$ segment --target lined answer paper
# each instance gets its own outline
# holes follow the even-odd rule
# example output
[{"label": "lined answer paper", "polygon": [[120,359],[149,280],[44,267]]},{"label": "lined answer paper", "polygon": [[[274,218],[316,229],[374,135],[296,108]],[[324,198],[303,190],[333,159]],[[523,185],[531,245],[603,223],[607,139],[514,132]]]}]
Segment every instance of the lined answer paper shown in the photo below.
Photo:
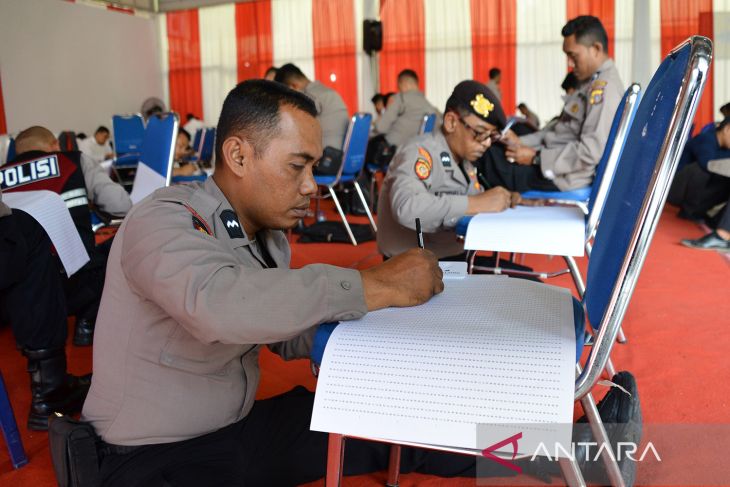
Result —
[{"label": "lined answer paper", "polygon": [[72,275],[89,261],[89,257],[64,201],[59,195],[53,192],[43,190],[41,191],[27,191],[7,193],[3,193],[3,201],[12,208],[23,210],[39,222],[49,236],[59,256],[68,276]]},{"label": "lined answer paper", "polygon": [[[370,313],[360,320],[340,324],[329,339],[320,371],[311,426],[313,430],[365,437],[474,449],[482,449],[492,444],[477,444],[477,424],[530,424],[536,430],[549,431],[565,444],[570,443],[570,427],[557,426],[572,423],[575,361],[575,343],[571,296],[567,290],[529,281],[495,276],[470,276],[462,280],[447,280],[444,292],[423,305],[411,308],[392,308]],[[503,432],[496,429],[492,438],[480,436],[480,440],[496,442],[505,438]],[[535,450],[528,440],[519,447]]]}]

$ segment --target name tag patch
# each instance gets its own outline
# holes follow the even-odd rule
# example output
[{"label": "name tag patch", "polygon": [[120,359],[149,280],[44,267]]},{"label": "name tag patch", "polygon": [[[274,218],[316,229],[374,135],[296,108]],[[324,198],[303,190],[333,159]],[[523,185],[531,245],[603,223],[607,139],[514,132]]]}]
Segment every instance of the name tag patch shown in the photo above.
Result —
[{"label": "name tag patch", "polygon": [[0,189],[9,189],[18,187],[35,182],[60,176],[59,166],[57,157],[55,155],[43,159],[39,159],[9,167],[0,168]]},{"label": "name tag patch", "polygon": [[236,214],[231,210],[225,210],[219,215],[222,221],[227,232],[232,239],[237,238],[244,238],[244,233]]}]

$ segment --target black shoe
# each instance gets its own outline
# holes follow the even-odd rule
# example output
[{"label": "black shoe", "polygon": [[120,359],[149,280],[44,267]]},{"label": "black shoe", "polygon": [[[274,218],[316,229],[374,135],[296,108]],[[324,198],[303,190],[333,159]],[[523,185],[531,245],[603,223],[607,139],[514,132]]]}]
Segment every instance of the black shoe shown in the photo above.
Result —
[{"label": "black shoe", "polygon": [[681,244],[687,247],[704,250],[714,250],[722,252],[730,252],[730,240],[725,240],[718,235],[716,231],[714,231],[698,239],[693,240],[689,239],[682,239]]},{"label": "black shoe", "polygon": [[64,348],[56,349],[24,350],[23,354],[27,357],[31,383],[30,385],[32,397],[29,417],[27,425],[29,429],[44,431],[48,429],[48,418],[55,412],[66,414],[74,414],[80,412],[91,383],[91,374],[79,377],[66,373],[66,357]]},{"label": "black shoe", "polygon": [[77,318],[75,328],[73,339],[72,341],[75,346],[91,346],[93,342],[93,337],[95,325],[93,321],[85,318],[81,319]]}]

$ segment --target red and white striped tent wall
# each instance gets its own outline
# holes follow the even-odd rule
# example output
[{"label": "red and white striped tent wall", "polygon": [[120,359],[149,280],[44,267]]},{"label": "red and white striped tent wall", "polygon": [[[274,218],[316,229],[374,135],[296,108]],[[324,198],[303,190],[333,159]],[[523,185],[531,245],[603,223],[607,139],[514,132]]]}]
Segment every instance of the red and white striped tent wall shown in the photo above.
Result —
[{"label": "red and white striped tent wall", "polygon": [[[372,110],[373,78],[378,79],[380,92],[395,91],[397,72],[408,67],[419,73],[427,98],[442,108],[454,84],[472,77],[486,82],[488,70],[494,66],[502,69],[503,104],[507,113],[513,113],[517,102],[526,102],[545,120],[561,111],[560,84],[567,70],[560,31],[566,20],[581,14],[597,15],[603,22],[609,34],[609,50],[626,85],[633,80],[646,84],[655,68],[670,49],[691,34],[702,34],[714,39],[716,48],[712,71],[696,120],[698,127],[719,117],[717,108],[730,100],[730,0],[429,0],[260,0],[168,13],[159,16],[161,52],[169,88],[170,107],[183,114],[191,112],[215,125],[225,95],[239,81],[262,76],[268,66],[294,62],[308,75],[340,91],[351,112]],[[362,19],[379,17],[384,26],[383,49],[375,66],[362,51]]]}]

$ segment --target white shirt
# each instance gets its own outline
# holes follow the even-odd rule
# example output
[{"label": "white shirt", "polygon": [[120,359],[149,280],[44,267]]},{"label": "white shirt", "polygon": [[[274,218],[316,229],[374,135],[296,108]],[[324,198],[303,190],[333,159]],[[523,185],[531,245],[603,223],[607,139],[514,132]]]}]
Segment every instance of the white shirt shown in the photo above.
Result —
[{"label": "white shirt", "polygon": [[197,130],[205,127],[204,122],[196,118],[191,118],[183,127],[190,135],[192,139],[194,139]]},{"label": "white shirt", "polygon": [[103,145],[98,144],[93,136],[92,136],[78,142],[79,150],[96,162],[99,163],[106,159],[106,155],[113,152],[109,140]]}]

